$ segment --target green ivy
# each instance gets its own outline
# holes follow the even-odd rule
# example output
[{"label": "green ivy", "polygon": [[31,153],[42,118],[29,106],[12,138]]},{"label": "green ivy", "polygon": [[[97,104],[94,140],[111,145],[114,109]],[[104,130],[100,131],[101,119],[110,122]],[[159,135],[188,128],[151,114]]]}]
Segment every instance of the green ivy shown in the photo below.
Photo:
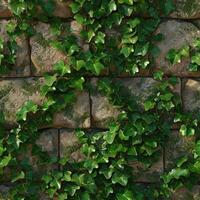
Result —
[{"label": "green ivy", "polygon": [[[161,34],[154,35],[154,32],[161,21],[159,15],[168,15],[174,8],[172,0],[159,1],[111,0],[94,1],[84,0],[74,0],[70,6],[75,20],[84,27],[81,31],[79,39],[60,19],[53,16],[55,5],[52,0],[45,1],[41,0],[10,0],[9,5],[17,24],[9,23],[7,27],[7,32],[10,39],[7,43],[0,38],[0,71],[5,72],[15,64],[17,46],[15,38],[23,34],[31,38],[36,33],[32,25],[33,21],[38,20],[50,23],[52,33],[56,39],[44,41],[49,45],[58,49],[68,56],[69,61],[67,65],[62,59],[53,66],[53,72],[45,75],[44,84],[40,90],[45,99],[41,106],[30,101],[26,102],[16,113],[18,126],[9,131],[4,130],[4,118],[0,113],[0,179],[2,184],[6,178],[12,185],[7,199],[21,200],[30,199],[36,200],[40,198],[41,193],[47,194],[49,198],[62,200],[67,199],[80,200],[101,199],[131,200],[154,200],[169,199],[172,193],[182,186],[190,186],[196,183],[200,172],[199,167],[200,145],[198,133],[199,129],[199,115],[183,113],[181,98],[171,88],[175,87],[178,82],[176,77],[166,77],[162,71],[156,71],[153,75],[156,83],[151,95],[141,104],[137,99],[116,77],[121,74],[126,73],[132,76],[144,69],[150,68],[153,64],[154,58],[159,54],[159,50],[155,43],[163,39]],[[89,133],[85,130],[77,129],[76,133],[79,143],[77,150],[84,158],[78,162],[71,159],[70,155],[60,158],[50,156],[38,146],[36,142],[41,133],[40,128],[50,125],[53,120],[53,114],[64,109],[70,109],[76,101],[76,93],[83,90],[96,91],[107,97],[110,103],[119,108],[119,115],[108,123],[108,129]],[[179,122],[181,137],[195,137],[195,143],[191,155],[186,155],[178,160],[176,166],[161,176],[159,185],[147,185],[137,184],[137,174],[131,166],[132,161],[143,165],[145,170],[150,168],[160,157],[161,151],[165,146],[173,126]],[[189,57],[192,51],[191,67],[189,69],[198,69],[199,63],[199,53],[192,49],[199,50],[199,40],[193,47],[184,47],[179,50],[170,50],[166,57],[173,64],[180,62],[182,58]],[[89,84],[86,79],[87,75],[98,76],[109,71],[109,76],[98,81],[96,86]],[[46,169],[54,164],[59,165],[59,169]],[[34,166],[46,170],[38,171]],[[31,161],[30,155],[36,159]]]}]

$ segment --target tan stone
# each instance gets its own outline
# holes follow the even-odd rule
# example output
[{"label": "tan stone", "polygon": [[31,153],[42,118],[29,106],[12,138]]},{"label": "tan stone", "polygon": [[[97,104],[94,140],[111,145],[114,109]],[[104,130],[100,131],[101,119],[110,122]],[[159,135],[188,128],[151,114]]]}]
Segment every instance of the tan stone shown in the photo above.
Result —
[{"label": "tan stone", "polygon": [[174,18],[187,19],[193,19],[200,18],[200,1],[198,0],[174,0],[175,8],[176,8],[175,11],[170,14],[170,16]]},{"label": "tan stone", "polygon": [[45,23],[39,22],[35,27],[37,34],[30,39],[31,49],[31,58],[34,68],[33,70],[35,75],[42,75],[46,72],[51,72],[52,70],[53,65],[57,63],[58,61],[62,60],[66,62],[67,62],[67,55],[66,55],[62,52],[56,49],[48,44],[48,40],[53,39],[55,39],[55,35],[54,37],[50,32],[50,25]]},{"label": "tan stone", "polygon": [[[18,77],[22,77],[29,76],[30,74],[30,57],[29,52],[28,41],[25,35],[21,35],[16,38],[16,42],[18,46],[16,54],[16,62],[14,66],[12,66],[11,72],[8,74],[4,75],[0,75],[1,76]],[[1,22],[0,20],[0,37],[2,37],[5,43],[5,48],[6,46],[6,44],[9,40],[8,34],[6,32],[6,25],[10,22],[6,20],[2,20]]]},{"label": "tan stone", "polygon": [[198,111],[200,107],[200,80],[198,79],[184,79],[183,82],[183,88],[182,92],[184,108],[187,111],[193,111],[197,110]]},{"label": "tan stone", "polygon": [[90,112],[89,97],[88,93],[84,92],[77,92],[77,100],[69,109],[69,107],[59,113],[55,113],[53,122],[53,126],[55,127],[59,127],[64,128],[64,127],[71,128],[78,128],[76,127],[85,128],[89,128],[90,126]]},{"label": "tan stone", "polygon": [[72,161],[80,162],[81,161],[85,158],[84,157],[79,151],[80,145],[78,141],[78,139],[75,134],[75,131],[73,130],[62,129],[60,132],[60,154],[61,158],[65,156],[69,157]]},{"label": "tan stone", "polygon": [[[91,95],[92,105],[92,125],[96,127],[102,128],[106,128],[109,121],[116,118],[118,115],[120,111],[120,109],[115,106],[111,105],[108,100],[107,97],[103,96],[96,92],[95,92]],[[158,82],[156,81],[151,78],[123,78],[119,79],[124,86],[128,89],[133,96],[135,98],[132,100],[137,102],[139,106],[143,107],[143,103],[152,92],[155,86]],[[179,84],[176,85],[176,87],[172,88],[175,93],[176,91],[179,95],[180,93],[180,82],[179,80]],[[92,80],[92,85],[96,85],[98,79],[94,78]]]},{"label": "tan stone", "polygon": [[6,123],[9,127],[16,123],[16,113],[21,106],[28,100],[32,100],[36,103],[41,104],[43,100],[43,99],[39,94],[39,90],[40,84],[35,80],[37,79],[30,78],[26,79],[19,79],[1,80],[0,83],[0,108],[1,112],[3,112],[5,116]]},{"label": "tan stone", "polygon": [[182,62],[174,65],[170,64],[166,59],[166,56],[170,49],[177,49],[177,50],[186,45],[192,45],[195,39],[196,38],[200,37],[200,30],[195,26],[191,23],[187,22],[183,22],[172,20],[171,20],[161,23],[156,32],[157,33],[161,33],[164,35],[165,39],[157,44],[157,45],[160,49],[160,54],[156,59],[156,69],[162,69],[166,74],[180,76],[199,76],[199,73],[195,72],[195,73],[190,72],[190,74],[187,69],[187,68],[189,64],[189,59],[183,59]]},{"label": "tan stone", "polygon": [[12,15],[12,14],[8,7],[8,0],[1,0],[0,3],[0,18],[5,18],[13,16]]},{"label": "tan stone", "polygon": [[167,171],[171,169],[176,166],[176,164],[177,160],[184,156],[189,155],[191,155],[195,144],[195,138],[190,136],[190,137],[183,136],[177,131],[172,131],[168,141],[165,148],[165,166]]}]

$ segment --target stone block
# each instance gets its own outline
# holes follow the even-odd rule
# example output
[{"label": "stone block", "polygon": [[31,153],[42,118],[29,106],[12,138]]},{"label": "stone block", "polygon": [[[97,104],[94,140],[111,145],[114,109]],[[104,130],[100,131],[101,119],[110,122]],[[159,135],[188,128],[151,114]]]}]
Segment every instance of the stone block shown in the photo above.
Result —
[{"label": "stone block", "polygon": [[200,1],[198,0],[174,0],[175,11],[170,14],[170,16],[174,18],[185,19],[195,19],[200,18]]},{"label": "stone block", "polygon": [[190,137],[183,136],[178,132],[180,131],[173,131],[172,131],[170,136],[169,134],[169,139],[165,147],[165,166],[167,171],[168,171],[177,165],[176,164],[176,163],[178,159],[186,155],[191,155],[195,144],[195,138],[190,136]]},{"label": "stone block", "polygon": [[187,111],[194,111],[199,110],[200,106],[200,79],[183,79],[183,83],[182,92],[184,108]]},{"label": "stone block", "polygon": [[163,40],[156,45],[160,48],[160,53],[158,57],[157,57],[155,61],[156,69],[162,69],[165,73],[165,74],[183,77],[186,76],[199,76],[200,74],[199,72],[188,72],[187,68],[190,62],[190,59],[184,58],[181,63],[179,63],[174,65],[170,64],[170,62],[166,60],[166,56],[170,49],[177,49],[177,50],[184,46],[188,45],[192,46],[195,39],[196,38],[200,37],[200,31],[196,26],[191,23],[187,22],[182,22],[174,20],[171,20],[161,23],[156,32],[156,33],[160,33],[164,35],[164,40]]},{"label": "stone block", "polygon": [[8,1],[6,0],[1,0],[0,5],[0,18],[7,18],[12,16],[12,14],[9,9],[8,6]]},{"label": "stone block", "polygon": [[[1,75],[0,73],[0,78],[1,76],[16,77],[25,77],[30,75],[30,57],[29,53],[28,40],[25,36],[26,35],[21,35],[16,38],[16,42],[18,46],[17,48],[16,55],[16,60],[14,65],[12,66],[11,67],[11,72],[7,73],[9,74]],[[6,48],[6,43],[10,40],[6,31],[6,27],[9,22],[10,21],[5,20],[1,20],[3,21],[0,21],[0,36],[4,41],[4,45]],[[6,49],[5,50],[6,52]]]},{"label": "stone block", "polygon": [[70,158],[70,160],[78,162],[82,161],[84,158],[84,157],[79,151],[80,145],[78,139],[75,134],[75,130],[63,129],[60,131],[60,156],[61,158],[66,156]]},{"label": "stone block", "polygon": [[[92,126],[102,128],[107,128],[107,125],[110,120],[117,117],[120,111],[117,107],[110,104],[107,98],[103,96],[97,92],[95,92],[91,94],[92,106]],[[116,80],[120,80],[123,85],[128,89],[135,99],[139,106],[143,107],[143,104],[149,95],[151,95],[155,86],[158,82],[151,78],[122,78]],[[179,84],[176,85],[172,90],[177,93],[180,94],[180,81],[179,79]],[[98,80],[97,78],[92,78],[91,82],[94,86],[96,85]]]}]

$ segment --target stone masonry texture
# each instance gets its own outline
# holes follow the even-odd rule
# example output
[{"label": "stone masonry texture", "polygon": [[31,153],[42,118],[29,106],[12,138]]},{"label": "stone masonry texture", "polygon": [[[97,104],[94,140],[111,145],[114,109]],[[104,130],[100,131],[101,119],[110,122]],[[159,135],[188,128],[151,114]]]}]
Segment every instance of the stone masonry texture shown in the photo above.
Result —
[{"label": "stone masonry texture", "polygon": [[[53,32],[49,24],[36,20],[33,24],[37,34],[30,38],[24,35],[21,35],[15,39],[18,46],[16,57],[16,63],[12,68],[11,72],[5,75],[0,75],[0,112],[4,113],[5,117],[5,125],[8,130],[16,125],[16,112],[28,99],[40,105],[46,100],[40,94],[40,88],[44,82],[44,74],[52,71],[54,64],[61,60],[67,64],[69,60],[68,56],[48,43],[52,41],[58,37]],[[169,76],[178,76],[178,83],[172,90],[181,96],[183,105],[185,111],[195,111],[200,109],[200,72],[188,72],[189,59],[183,59],[180,63],[173,65],[168,62],[165,57],[168,51],[173,48],[176,49],[180,48],[187,44],[192,45],[195,38],[200,38],[200,0],[173,0],[175,4],[176,8],[167,18],[162,18],[161,22],[154,34],[160,33],[164,36],[164,40],[155,44],[160,48],[160,53],[155,61],[154,70],[161,69]],[[120,108],[112,105],[106,97],[95,91],[84,91],[76,93],[77,100],[71,108],[68,108],[61,112],[53,114],[53,123],[47,127],[41,127],[41,135],[37,142],[40,147],[49,154],[56,157],[62,157],[67,154],[71,161],[80,161],[85,158],[79,151],[79,144],[75,134],[76,128],[83,128],[89,132],[94,132],[98,130],[107,130],[109,120],[115,119],[120,112]],[[139,184],[143,184],[158,183],[160,174],[174,167],[175,162],[181,155],[191,154],[191,150],[194,144],[194,137],[183,138],[175,127],[171,132],[166,147],[161,150],[161,155],[157,162],[147,170],[139,163],[129,163],[133,168],[133,175]],[[121,81],[123,85],[127,87],[141,107],[158,82],[153,79],[152,75],[148,70],[135,77],[131,77],[126,74],[116,79]],[[62,33],[64,37],[70,30],[77,39],[79,45],[84,51],[88,51],[88,45],[80,39],[80,33],[83,27],[73,20],[73,15],[70,10],[69,5],[72,0],[54,0],[56,5],[53,15],[66,23]],[[13,15],[9,9],[8,0],[0,0],[0,37],[3,38],[5,47],[9,39],[6,31],[6,27],[9,22],[16,22],[12,19]],[[172,200],[200,200],[200,185],[197,185],[190,191],[183,187],[173,195]],[[36,170],[41,171],[46,169],[37,166],[37,161],[31,154],[31,144],[26,155],[22,155],[22,159],[28,156]],[[0,199],[6,199],[10,186],[0,184]],[[92,86],[96,86],[98,81],[101,80],[102,76],[107,76],[109,72],[107,71],[99,78],[90,76],[87,80]],[[59,167],[52,165],[47,170]],[[10,173],[9,168],[7,173],[9,178]],[[44,195],[40,199],[47,199]],[[40,7],[37,12],[40,13]]]}]

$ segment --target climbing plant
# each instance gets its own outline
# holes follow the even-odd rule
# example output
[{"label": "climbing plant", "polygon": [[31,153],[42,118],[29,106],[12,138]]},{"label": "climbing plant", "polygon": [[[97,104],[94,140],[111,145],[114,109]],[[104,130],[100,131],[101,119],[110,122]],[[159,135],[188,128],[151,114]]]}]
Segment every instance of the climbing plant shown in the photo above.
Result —
[{"label": "climbing plant", "polygon": [[[45,82],[41,89],[41,95],[46,96],[42,105],[38,105],[29,100],[16,112],[18,126],[7,132],[3,127],[4,123],[4,117],[0,115],[0,163],[1,183],[6,178],[10,178],[11,187],[8,198],[17,200],[28,199],[39,199],[42,192],[47,194],[50,199],[74,199],[87,200],[91,199],[144,200],[169,199],[172,193],[182,186],[190,186],[198,182],[200,148],[198,132],[199,128],[199,114],[188,114],[183,112],[181,98],[172,89],[179,81],[174,77],[168,77],[161,71],[156,71],[152,74],[156,83],[151,95],[141,104],[129,90],[116,77],[126,72],[132,76],[145,69],[151,69],[154,64],[154,60],[159,53],[159,48],[154,44],[164,39],[162,35],[154,33],[161,20],[160,16],[168,15],[174,8],[172,0],[157,1],[131,0],[104,0],[100,1],[78,0],[73,1],[70,6],[74,15],[74,19],[82,28],[78,36],[72,31],[67,28],[66,23],[52,15],[55,6],[53,1],[33,0],[10,0],[9,5],[16,21],[8,24],[7,31],[10,39],[7,45],[0,39],[0,71],[5,73],[15,64],[17,46],[15,40],[21,33],[30,38],[37,33],[33,26],[33,21],[38,20],[50,23],[52,32],[56,38],[44,41],[49,45],[60,50],[68,56],[68,64],[61,60],[53,66],[53,72],[45,75]],[[83,159],[77,162],[66,156],[61,158],[50,156],[39,147],[36,142],[40,134],[40,128],[51,124],[54,113],[70,107],[76,100],[76,91],[88,90],[91,94],[95,89],[108,98],[109,102],[119,108],[119,115],[108,123],[108,129],[88,134],[86,130],[78,129],[75,131],[79,141],[78,151],[82,154]],[[175,167],[161,176],[159,185],[141,185],[136,183],[131,162],[140,162],[148,169],[159,159],[161,152],[171,134],[171,130],[175,123],[180,125],[180,134],[184,137],[195,137],[196,139],[191,156],[187,155],[179,159]],[[189,57],[189,47],[180,50],[172,50],[166,55],[170,62],[175,63],[185,56]],[[95,86],[88,83],[87,77],[92,75],[97,76],[103,73],[108,74],[106,78],[99,80]],[[192,58],[193,69],[198,63],[198,57],[196,53]],[[59,169],[41,170],[54,165],[59,165]],[[194,48],[199,48],[198,42]],[[31,160],[30,155],[36,159]]]}]

